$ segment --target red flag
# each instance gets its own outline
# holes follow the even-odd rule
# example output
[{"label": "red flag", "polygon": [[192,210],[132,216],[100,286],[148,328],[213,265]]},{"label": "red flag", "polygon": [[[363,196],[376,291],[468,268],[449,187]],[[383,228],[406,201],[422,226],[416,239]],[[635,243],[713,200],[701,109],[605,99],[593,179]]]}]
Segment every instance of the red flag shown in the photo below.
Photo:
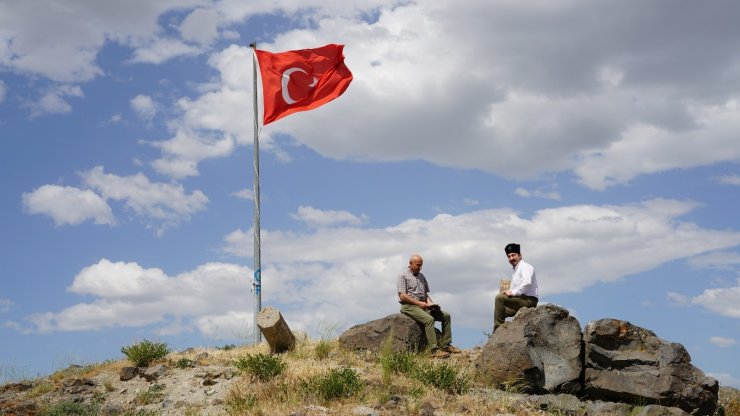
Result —
[{"label": "red flag", "polygon": [[263,121],[264,125],[296,112],[314,109],[338,97],[346,90],[353,78],[351,73],[344,63],[343,49],[344,45],[330,44],[319,48],[288,51],[280,53],[272,53],[260,50],[255,50],[261,73],[264,102],[264,112]]}]

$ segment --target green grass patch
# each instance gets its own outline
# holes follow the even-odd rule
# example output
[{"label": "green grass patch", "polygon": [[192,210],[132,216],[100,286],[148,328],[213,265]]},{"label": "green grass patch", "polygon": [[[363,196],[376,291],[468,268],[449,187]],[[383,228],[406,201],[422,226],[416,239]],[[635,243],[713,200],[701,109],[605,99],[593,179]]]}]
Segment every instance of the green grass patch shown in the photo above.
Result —
[{"label": "green grass patch", "polygon": [[346,368],[332,369],[326,374],[322,375],[318,375],[308,380],[303,382],[303,388],[309,393],[314,395],[323,400],[327,401],[351,397],[364,389],[364,383],[354,369]]},{"label": "green grass patch", "polygon": [[236,368],[252,375],[261,381],[265,382],[270,380],[282,373],[285,369],[286,365],[282,359],[276,356],[263,354],[257,354],[255,355],[247,355],[238,359],[235,363]]},{"label": "green grass patch", "polygon": [[142,342],[121,348],[121,352],[137,367],[143,367],[147,366],[154,361],[163,359],[171,351],[165,343],[153,342],[145,340]]}]

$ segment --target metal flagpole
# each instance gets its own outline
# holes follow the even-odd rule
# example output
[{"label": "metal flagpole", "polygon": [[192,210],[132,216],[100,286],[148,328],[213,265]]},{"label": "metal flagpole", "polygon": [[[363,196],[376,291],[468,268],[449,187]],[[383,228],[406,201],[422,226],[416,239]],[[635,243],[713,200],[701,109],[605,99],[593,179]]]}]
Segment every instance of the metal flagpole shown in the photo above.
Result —
[{"label": "metal flagpole", "polygon": [[253,257],[254,263],[253,291],[254,295],[254,323],[253,321],[254,341],[255,345],[261,343],[261,334],[257,324],[257,316],[261,310],[261,257],[260,222],[260,193],[259,170],[259,146],[258,135],[259,131],[257,85],[256,42],[254,42],[249,45],[253,50],[253,97],[254,119],[253,169],[254,209],[254,253]]}]

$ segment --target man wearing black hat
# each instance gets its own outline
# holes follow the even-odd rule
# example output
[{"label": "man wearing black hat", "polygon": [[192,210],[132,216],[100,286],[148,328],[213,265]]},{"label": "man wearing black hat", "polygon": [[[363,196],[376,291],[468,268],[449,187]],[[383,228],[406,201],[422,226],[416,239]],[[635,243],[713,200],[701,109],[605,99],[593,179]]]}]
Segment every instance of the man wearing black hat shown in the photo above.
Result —
[{"label": "man wearing black hat", "polygon": [[522,260],[520,245],[515,243],[510,243],[504,248],[509,262],[513,268],[512,278],[509,290],[495,296],[494,317],[494,333],[500,324],[504,323],[506,318],[514,316],[518,310],[524,307],[536,307],[538,302],[538,287],[534,268],[528,263]]}]

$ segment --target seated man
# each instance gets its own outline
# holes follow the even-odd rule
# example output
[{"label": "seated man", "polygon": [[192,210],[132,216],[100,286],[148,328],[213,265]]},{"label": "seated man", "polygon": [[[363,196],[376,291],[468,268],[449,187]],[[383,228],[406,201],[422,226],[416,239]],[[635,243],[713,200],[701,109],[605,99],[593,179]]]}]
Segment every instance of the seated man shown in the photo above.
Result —
[{"label": "seated man", "polygon": [[536,307],[538,302],[538,287],[534,268],[528,263],[522,260],[520,245],[515,243],[510,243],[505,248],[505,252],[513,269],[510,289],[495,296],[494,317],[494,332],[500,325],[504,323],[506,318],[514,316],[518,310],[524,307]]},{"label": "seated man", "polygon": [[[413,255],[410,259],[408,268],[399,275],[397,285],[401,312],[423,325],[427,343],[427,349],[432,352],[433,356],[442,358],[447,356],[451,353],[460,353],[459,349],[451,345],[451,317],[449,313],[440,309],[438,305],[434,304],[429,294],[429,288],[426,278],[421,272],[424,260],[418,255]],[[442,322],[442,337],[438,346],[434,324],[435,320]]]}]

